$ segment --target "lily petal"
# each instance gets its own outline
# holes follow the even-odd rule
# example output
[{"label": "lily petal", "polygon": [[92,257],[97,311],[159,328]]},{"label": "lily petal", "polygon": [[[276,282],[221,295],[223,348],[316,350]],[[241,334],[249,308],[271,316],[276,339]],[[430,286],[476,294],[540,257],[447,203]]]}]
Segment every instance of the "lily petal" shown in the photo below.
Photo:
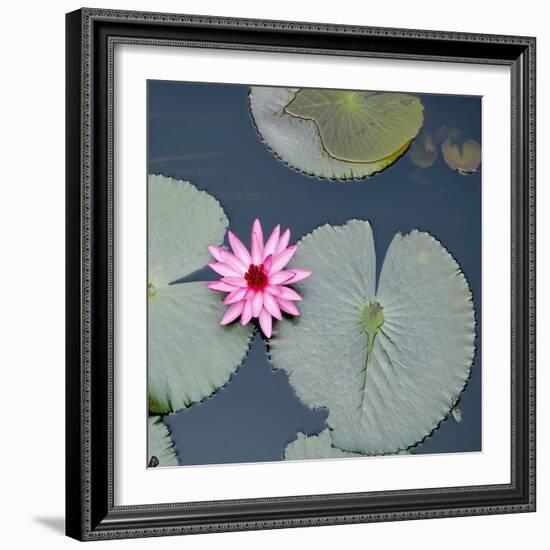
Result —
[{"label": "lily petal", "polygon": [[221,249],[218,254],[222,257],[222,261],[243,275],[247,272],[248,268],[242,261],[229,251]]},{"label": "lily petal", "polygon": [[264,292],[266,292],[274,296],[278,296],[280,293],[280,287],[269,284],[265,287]]},{"label": "lily petal", "polygon": [[[288,280],[286,284],[292,284],[302,280],[310,276],[313,273],[309,270],[297,268],[292,269],[287,272],[293,272],[294,276],[289,280]],[[285,272],[279,272],[282,273],[287,273]]]},{"label": "lily petal", "polygon": [[255,292],[256,291],[250,288],[247,288],[247,293],[245,297],[246,300],[251,300],[254,296]]},{"label": "lily petal", "polygon": [[250,254],[245,246],[234,233],[228,230],[228,239],[231,247],[236,257],[238,257],[244,264],[248,266],[251,262],[251,258]]},{"label": "lily petal", "polygon": [[263,307],[259,315],[259,319],[260,327],[264,335],[268,338],[270,338],[272,334],[272,319],[271,315],[267,311]]},{"label": "lily petal", "polygon": [[216,272],[224,277],[239,277],[241,274],[237,271],[228,265],[222,262],[208,262],[208,266]]},{"label": "lily petal", "polygon": [[232,286],[220,280],[221,281],[216,281],[208,282],[206,286],[210,289],[215,291],[222,292],[230,292],[236,289]]},{"label": "lily petal", "polygon": [[264,260],[264,267],[267,256],[275,254],[279,240],[280,234],[280,225],[278,224],[273,230],[266,244],[265,245],[263,254]]},{"label": "lily petal", "polygon": [[242,313],[244,305],[243,302],[239,302],[230,306],[220,321],[220,325],[227,325],[233,321]]},{"label": "lily petal", "polygon": [[259,243],[262,250],[263,252],[264,244],[263,235],[263,231],[260,220],[256,218],[253,223],[252,230],[252,234],[256,234],[258,238]]},{"label": "lily petal", "polygon": [[273,259],[273,255],[269,255],[264,259],[263,263],[263,267],[265,272],[268,272],[272,264]]},{"label": "lily petal", "polygon": [[269,275],[275,274],[284,268],[292,258],[295,253],[297,249],[297,245],[292,245],[294,246],[289,247],[279,254],[275,256],[269,272]]},{"label": "lily petal", "polygon": [[286,229],[280,237],[275,254],[280,254],[282,251],[286,249],[290,240],[291,232],[290,234],[290,229]]},{"label": "lily petal", "polygon": [[282,315],[279,307],[275,299],[272,295],[268,293],[264,293],[263,298],[263,306],[266,311],[272,316],[278,320],[282,320]]},{"label": "lily petal", "polygon": [[223,249],[219,247],[212,245],[208,245],[208,249],[213,257],[214,257],[216,261],[221,262],[223,261],[220,253]]},{"label": "lily petal", "polygon": [[256,293],[252,299],[252,313],[253,317],[258,317],[262,308],[263,304],[263,292],[259,291],[260,292],[256,292]]},{"label": "lily petal", "polygon": [[277,302],[281,310],[291,315],[297,316],[300,314],[299,310],[293,302],[277,298]]},{"label": "lily petal", "polygon": [[243,311],[241,317],[241,323],[243,326],[249,323],[252,318],[252,301],[251,299],[247,299],[244,303]]},{"label": "lily petal", "polygon": [[225,305],[229,305],[243,300],[247,292],[247,288],[240,288],[234,290],[228,294],[225,298],[222,303]]},{"label": "lily petal", "polygon": [[279,271],[279,272],[269,276],[269,285],[279,285],[288,284],[294,276],[294,273],[291,271]]},{"label": "lily petal", "polygon": [[262,262],[262,252],[263,254],[262,246],[260,242],[260,238],[256,232],[252,232],[251,243],[251,260],[252,264],[256,265],[260,265]]},{"label": "lily petal", "polygon": [[300,301],[303,299],[302,298],[297,292],[292,289],[287,287],[282,286],[278,288],[280,289],[280,294],[276,297],[279,299],[291,301]]},{"label": "lily petal", "polygon": [[244,277],[237,277],[231,276],[229,277],[223,277],[221,280],[222,282],[227,284],[234,288],[230,289],[233,290],[236,288],[247,288],[248,285]]}]

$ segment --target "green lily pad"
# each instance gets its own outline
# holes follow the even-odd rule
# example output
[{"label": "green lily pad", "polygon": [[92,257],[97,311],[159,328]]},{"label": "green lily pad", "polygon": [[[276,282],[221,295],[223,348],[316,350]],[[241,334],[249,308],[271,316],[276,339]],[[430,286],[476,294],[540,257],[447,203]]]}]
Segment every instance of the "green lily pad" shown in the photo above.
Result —
[{"label": "green lily pad", "polygon": [[206,265],[210,258],[208,244],[222,243],[228,224],[227,217],[216,199],[204,191],[200,191],[189,182],[158,175],[150,175],[148,181],[148,248],[149,280],[152,285],[157,288],[172,282]]},{"label": "green lily pad", "polygon": [[290,381],[300,399],[310,407],[326,406],[330,412],[326,423],[332,430],[333,445],[343,450],[373,455],[396,453],[405,450],[421,441],[434,430],[454,406],[469,377],[474,355],[475,323],[472,296],[463,273],[449,252],[429,234],[416,231],[404,236],[398,233],[389,246],[381,271],[377,290],[375,285],[376,259],[371,228],[367,221],[352,220],[342,227],[322,226],[302,239],[294,260],[297,265],[307,265],[315,275],[296,285],[303,297],[300,316],[293,320],[280,322],[271,343],[271,355],[274,367],[288,371]]},{"label": "green lily pad", "polygon": [[239,324],[223,327],[218,324],[225,310],[219,296],[206,288],[205,283],[167,284],[173,280],[181,278],[202,267],[209,261],[208,244],[221,245],[228,223],[227,219],[218,202],[206,192],[197,190],[191,183],[160,176],[149,176],[149,259],[148,312],[148,392],[149,410],[154,413],[175,412],[209,396],[226,383],[242,362],[248,350],[252,332],[251,326],[243,327]]},{"label": "green lily pad", "polygon": [[449,136],[441,145],[441,149],[444,160],[450,168],[464,175],[469,175],[475,173],[478,169],[481,162],[481,145],[474,140],[470,139],[463,141],[458,141]]},{"label": "green lily pad", "polygon": [[246,355],[253,332],[252,325],[242,326],[237,322],[224,327],[218,323],[224,311],[219,295],[205,288],[204,283],[194,282],[168,286],[158,290],[157,294],[149,300],[149,382],[148,387],[150,412],[177,411],[201,400],[226,384]]},{"label": "green lily pad", "polygon": [[410,147],[407,156],[412,163],[419,167],[424,168],[432,166],[438,156],[436,143],[431,134],[422,132],[417,137]]},{"label": "green lily pad", "polygon": [[312,120],[317,127],[324,149],[334,158],[349,162],[370,163],[379,161],[401,149],[416,136],[423,122],[423,106],[418,98],[407,94],[363,91],[345,91],[318,89],[300,89],[283,111],[293,116]]},{"label": "green lily pad", "polygon": [[161,416],[148,416],[148,463],[149,467],[155,467],[178,466],[179,462],[177,457],[177,453],[173,444],[169,430],[163,422]]},{"label": "green lily pad", "polygon": [[[400,158],[407,150],[414,135],[407,138],[408,132],[403,134],[403,138],[397,148],[388,152],[386,156],[373,161],[353,162],[337,158],[328,152],[323,143],[318,127],[313,119],[296,116],[285,111],[292,108],[291,104],[300,90],[295,88],[251,87],[249,97],[251,113],[260,137],[276,157],[291,167],[311,176],[344,180],[365,178],[383,170]],[[400,140],[384,141],[386,148],[376,146],[367,152],[366,157],[371,158],[384,153],[389,148],[387,143],[396,143]],[[419,99],[410,96],[413,100],[412,108],[418,110]],[[417,131],[422,123],[422,113],[420,104],[420,122]],[[381,130],[381,136],[387,131]],[[346,158],[350,155],[341,155]],[[389,93],[384,95],[395,95]],[[394,94],[400,96],[405,94]]]},{"label": "green lily pad", "polygon": [[284,460],[291,460],[320,459],[331,458],[349,458],[362,456],[362,454],[347,452],[333,446],[331,434],[329,429],[326,429],[317,435],[307,436],[301,432],[297,434],[297,439],[287,445],[284,452]]}]

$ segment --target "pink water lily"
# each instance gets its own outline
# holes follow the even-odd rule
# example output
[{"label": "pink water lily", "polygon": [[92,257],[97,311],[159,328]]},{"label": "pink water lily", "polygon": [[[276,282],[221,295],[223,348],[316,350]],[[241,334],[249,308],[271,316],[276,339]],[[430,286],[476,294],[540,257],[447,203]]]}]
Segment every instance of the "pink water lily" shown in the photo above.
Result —
[{"label": "pink water lily", "polygon": [[299,311],[294,302],[299,301],[303,298],[293,289],[286,286],[301,281],[312,274],[309,270],[296,268],[284,269],[297,250],[297,245],[288,246],[290,238],[290,229],[281,232],[279,224],[274,228],[268,240],[264,244],[263,231],[260,221],[256,218],[252,228],[250,252],[242,242],[229,230],[228,235],[229,243],[233,252],[217,246],[209,246],[209,250],[216,261],[208,264],[214,271],[222,276],[220,280],[207,283],[208,288],[220,292],[228,292],[222,304],[229,306],[220,321],[220,325],[226,325],[234,321],[240,316],[240,321],[243,326],[250,322],[252,318],[258,318],[261,329],[265,336],[270,338],[272,334],[272,319],[282,320],[282,312],[297,316]]}]

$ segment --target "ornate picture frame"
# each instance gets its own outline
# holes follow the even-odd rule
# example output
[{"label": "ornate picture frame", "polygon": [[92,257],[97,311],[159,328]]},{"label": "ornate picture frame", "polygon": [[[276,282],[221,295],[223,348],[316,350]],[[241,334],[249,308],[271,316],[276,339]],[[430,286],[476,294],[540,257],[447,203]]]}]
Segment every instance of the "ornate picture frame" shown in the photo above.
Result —
[{"label": "ornate picture frame", "polygon": [[[535,38],[490,35],[167,14],[83,9],[67,14],[66,61],[67,73],[66,204],[67,208],[66,417],[66,534],[80,540],[92,540],[387,521],[535,511],[536,502],[535,455]],[[118,44],[196,48],[296,54],[438,62],[508,67],[511,75],[511,188],[502,191],[511,195],[511,334],[510,483],[498,484],[254,498],[188,502],[184,491],[179,502],[117,505],[114,494],[116,463],[114,452],[116,434],[114,418],[117,326],[114,306],[116,249],[113,228],[117,210],[114,201],[116,151],[113,146],[116,118],[113,87],[117,69],[113,54]]]}]

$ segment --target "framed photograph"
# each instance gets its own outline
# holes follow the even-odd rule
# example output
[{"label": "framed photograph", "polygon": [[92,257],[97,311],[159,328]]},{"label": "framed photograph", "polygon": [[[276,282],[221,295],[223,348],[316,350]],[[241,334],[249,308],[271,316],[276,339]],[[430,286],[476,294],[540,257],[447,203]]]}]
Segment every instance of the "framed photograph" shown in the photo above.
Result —
[{"label": "framed photograph", "polygon": [[535,38],[86,9],[67,14],[67,536],[89,540],[535,511]]}]

